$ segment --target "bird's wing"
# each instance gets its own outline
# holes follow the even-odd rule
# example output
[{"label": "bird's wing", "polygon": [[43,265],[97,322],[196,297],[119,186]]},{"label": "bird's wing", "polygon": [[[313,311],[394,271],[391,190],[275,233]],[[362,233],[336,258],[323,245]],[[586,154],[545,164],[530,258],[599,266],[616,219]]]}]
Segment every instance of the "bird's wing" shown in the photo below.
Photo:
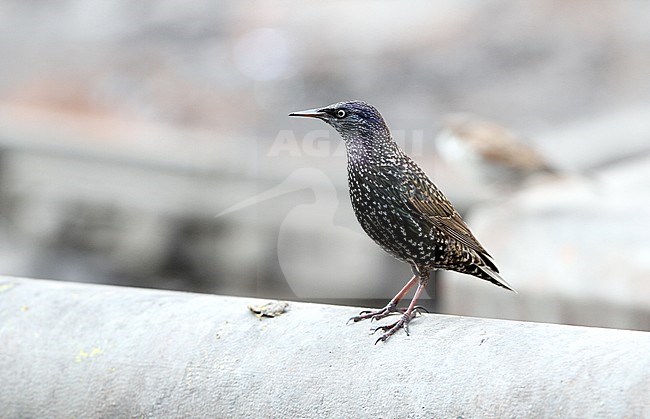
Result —
[{"label": "bird's wing", "polygon": [[432,184],[427,185],[415,185],[415,187],[409,195],[408,200],[412,207],[425,219],[445,234],[467,247],[475,251],[480,255],[491,257],[474,236],[467,225],[445,196]]}]

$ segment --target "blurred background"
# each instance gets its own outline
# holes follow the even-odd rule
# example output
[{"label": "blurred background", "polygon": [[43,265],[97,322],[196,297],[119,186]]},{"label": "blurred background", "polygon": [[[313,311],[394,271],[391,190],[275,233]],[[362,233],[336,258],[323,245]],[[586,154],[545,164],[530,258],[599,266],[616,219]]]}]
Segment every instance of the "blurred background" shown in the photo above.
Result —
[{"label": "blurred background", "polygon": [[287,118],[289,112],[354,98],[371,102],[382,112],[399,143],[414,157],[461,211],[518,296],[471,277],[440,272],[427,304],[439,312],[515,319],[650,330],[650,1],[525,1],[299,2],[68,0],[55,2],[2,0],[0,10],[0,274],[53,279],[344,304],[384,305],[411,275],[408,266],[392,259],[366,237],[354,218],[347,191],[345,151],[337,134],[320,121]]}]

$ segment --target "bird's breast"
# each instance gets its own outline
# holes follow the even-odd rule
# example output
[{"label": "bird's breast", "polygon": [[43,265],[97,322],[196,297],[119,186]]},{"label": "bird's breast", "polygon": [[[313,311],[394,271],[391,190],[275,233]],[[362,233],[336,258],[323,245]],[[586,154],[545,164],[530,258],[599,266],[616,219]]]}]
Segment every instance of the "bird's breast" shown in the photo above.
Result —
[{"label": "bird's breast", "polygon": [[394,256],[404,261],[415,260],[430,260],[433,256],[429,250],[431,229],[412,215],[412,209],[408,207],[407,196],[403,182],[399,175],[392,172],[383,173],[367,168],[363,170],[350,170],[348,174],[351,202],[357,219],[366,233],[371,238],[385,250]]}]

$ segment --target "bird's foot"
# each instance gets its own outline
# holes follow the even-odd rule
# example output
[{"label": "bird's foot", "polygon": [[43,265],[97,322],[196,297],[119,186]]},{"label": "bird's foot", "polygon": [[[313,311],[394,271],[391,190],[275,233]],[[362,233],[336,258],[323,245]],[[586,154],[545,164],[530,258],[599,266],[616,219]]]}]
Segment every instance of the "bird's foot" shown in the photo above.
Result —
[{"label": "bird's foot", "polygon": [[[351,317],[347,322],[353,322],[355,323],[363,320],[370,319],[371,321],[375,320],[379,320],[391,315],[400,314],[405,313],[407,309],[403,308],[397,308],[396,304],[391,302],[383,308],[378,310],[365,310],[360,312],[358,316]],[[418,306],[417,308],[426,311],[423,307]]]},{"label": "bird's foot", "polygon": [[376,327],[371,330],[373,334],[380,330],[386,332],[374,343],[376,344],[381,341],[384,342],[394,334],[400,329],[404,329],[405,333],[409,335],[408,323],[419,314],[423,311],[428,312],[423,307],[419,306],[415,306],[411,312],[406,311],[399,320],[391,324]]},{"label": "bird's foot", "polygon": [[[371,321],[375,320],[379,320],[391,315],[402,314],[406,313],[407,308],[397,308],[396,304],[390,303],[382,309],[376,310],[364,310],[357,316],[352,317],[347,321],[356,323],[363,320],[370,319]],[[424,312],[428,313],[428,310],[422,306],[415,306],[412,311],[412,317],[419,313]]]}]

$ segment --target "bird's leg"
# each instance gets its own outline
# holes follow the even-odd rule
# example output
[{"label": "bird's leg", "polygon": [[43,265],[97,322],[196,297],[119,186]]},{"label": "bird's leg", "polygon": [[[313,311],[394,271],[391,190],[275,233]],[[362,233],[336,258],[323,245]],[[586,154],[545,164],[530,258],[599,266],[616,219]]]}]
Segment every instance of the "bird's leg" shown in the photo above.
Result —
[{"label": "bird's leg", "polygon": [[418,275],[414,275],[404,286],[399,292],[384,308],[377,310],[364,310],[357,316],[352,317],[348,321],[356,322],[368,319],[374,320],[378,320],[398,312],[405,313],[404,309],[398,309],[397,305],[418,280]]},{"label": "bird's leg", "polygon": [[412,318],[414,318],[418,311],[418,307],[416,303],[424,289],[428,279],[428,275],[420,277],[420,281],[417,288],[414,296],[409,306],[398,321],[388,325],[378,327],[373,329],[373,333],[380,329],[385,332],[375,343],[375,344],[381,341],[385,342],[389,338],[402,327],[405,331],[407,335],[409,335],[408,324]]}]

